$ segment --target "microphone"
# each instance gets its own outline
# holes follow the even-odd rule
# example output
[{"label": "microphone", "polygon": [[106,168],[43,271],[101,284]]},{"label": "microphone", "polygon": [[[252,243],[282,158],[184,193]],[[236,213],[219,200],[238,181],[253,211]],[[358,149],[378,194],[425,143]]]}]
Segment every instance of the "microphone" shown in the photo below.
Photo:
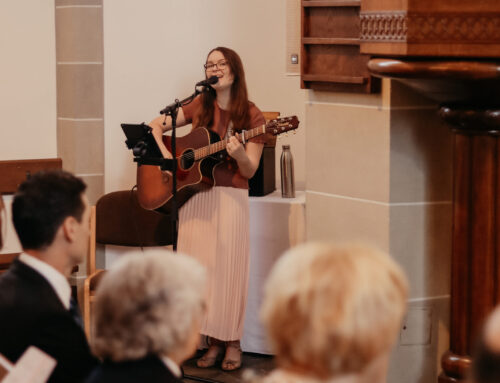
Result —
[{"label": "microphone", "polygon": [[214,75],[214,76],[209,77],[209,78],[199,82],[195,85],[196,87],[201,86],[207,86],[212,85],[217,83],[219,79],[218,78],[218,77]]}]

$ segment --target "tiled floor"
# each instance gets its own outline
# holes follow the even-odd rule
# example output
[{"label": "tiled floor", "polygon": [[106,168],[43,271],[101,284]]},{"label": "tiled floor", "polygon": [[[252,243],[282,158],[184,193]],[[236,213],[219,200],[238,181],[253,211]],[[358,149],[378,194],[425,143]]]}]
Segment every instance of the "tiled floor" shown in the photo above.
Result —
[{"label": "tiled floor", "polygon": [[274,368],[273,356],[249,353],[243,353],[243,363],[242,368],[232,372],[228,372],[224,371],[220,368],[220,364],[211,368],[202,369],[196,366],[196,359],[204,353],[200,351],[196,357],[185,362],[183,366],[184,374],[193,378],[191,379],[187,377],[182,381],[189,383],[200,382],[196,378],[206,379],[204,381],[210,382],[239,383],[243,381],[242,376],[245,369],[251,369],[260,375],[264,375]]}]

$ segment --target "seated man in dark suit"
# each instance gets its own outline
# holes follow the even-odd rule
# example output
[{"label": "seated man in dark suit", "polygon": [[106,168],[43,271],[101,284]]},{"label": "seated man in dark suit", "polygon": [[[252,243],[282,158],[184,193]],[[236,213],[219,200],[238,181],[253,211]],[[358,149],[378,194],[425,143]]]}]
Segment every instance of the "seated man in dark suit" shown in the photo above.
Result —
[{"label": "seated man in dark suit", "polygon": [[13,223],[24,251],[13,263],[7,272],[0,276],[0,353],[14,363],[31,344],[48,353],[57,361],[57,365],[48,382],[79,382],[85,379],[93,367],[97,366],[97,360],[92,356],[81,324],[81,320],[71,299],[71,289],[67,279],[73,267],[82,261],[86,255],[88,247],[90,210],[89,203],[84,193],[86,186],[81,180],[66,172],[54,171],[34,175],[21,185],[13,200],[12,209]]}]

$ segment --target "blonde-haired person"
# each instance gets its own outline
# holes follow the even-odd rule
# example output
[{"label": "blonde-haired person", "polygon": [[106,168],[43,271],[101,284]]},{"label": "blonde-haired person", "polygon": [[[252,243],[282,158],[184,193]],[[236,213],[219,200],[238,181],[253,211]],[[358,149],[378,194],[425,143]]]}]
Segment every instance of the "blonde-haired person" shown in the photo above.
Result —
[{"label": "blonde-haired person", "polygon": [[265,289],[265,297],[261,313],[275,354],[278,368],[265,378],[263,382],[327,382],[358,383],[365,382],[376,383],[385,381],[389,354],[395,340],[405,311],[407,295],[407,281],[405,275],[392,259],[384,253],[368,247],[353,245],[340,246],[327,243],[309,243],[287,251],[273,268]]},{"label": "blonde-haired person", "polygon": [[137,251],[122,257],[104,277],[96,295],[95,314],[95,333],[93,345],[93,351],[105,361],[94,371],[87,382],[91,383],[112,382],[126,383],[131,382],[151,383],[156,382],[180,382],[181,376],[180,364],[194,354],[199,338],[199,330],[205,305],[204,294],[206,276],[204,269],[194,258],[161,250],[143,252]]}]

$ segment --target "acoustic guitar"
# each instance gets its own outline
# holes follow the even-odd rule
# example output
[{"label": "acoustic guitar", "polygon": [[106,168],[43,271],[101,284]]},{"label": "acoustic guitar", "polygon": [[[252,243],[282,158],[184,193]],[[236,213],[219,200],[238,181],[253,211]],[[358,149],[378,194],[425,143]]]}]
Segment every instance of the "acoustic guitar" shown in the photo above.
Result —
[{"label": "acoustic guitar", "polygon": [[[177,180],[176,190],[178,207],[181,206],[195,194],[203,190],[215,186],[214,173],[215,168],[225,160],[227,155],[225,151],[228,139],[223,139],[216,133],[204,128],[198,128],[183,137],[177,137],[176,142]],[[159,166],[147,165],[140,165],[137,169],[137,195],[140,205],[144,208],[150,210],[170,211],[172,203],[172,177],[170,173],[161,171]],[[251,138],[265,134],[275,136],[296,129],[300,123],[296,116],[291,116],[271,120],[259,127],[240,133],[240,142],[244,143]],[[163,135],[163,141],[166,147],[171,151],[171,138]]]}]

